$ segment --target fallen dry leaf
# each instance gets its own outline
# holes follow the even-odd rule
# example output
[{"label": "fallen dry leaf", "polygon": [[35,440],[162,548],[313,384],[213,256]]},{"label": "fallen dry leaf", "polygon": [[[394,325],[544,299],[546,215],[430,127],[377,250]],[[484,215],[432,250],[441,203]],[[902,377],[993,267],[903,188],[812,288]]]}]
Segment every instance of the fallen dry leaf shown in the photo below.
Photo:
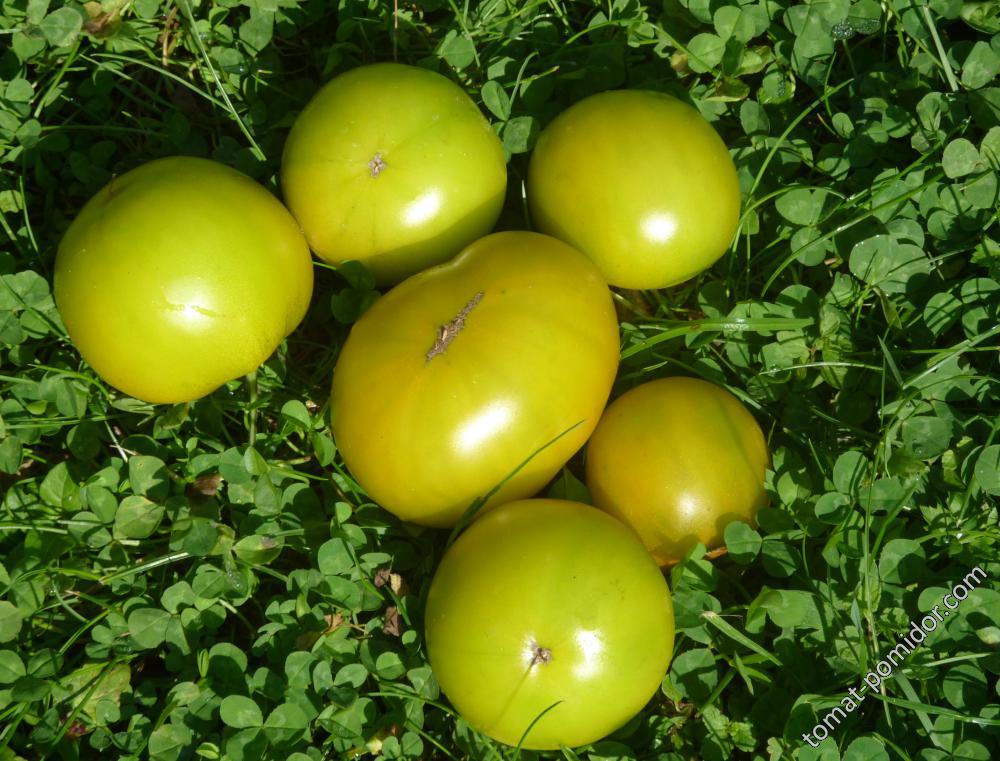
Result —
[{"label": "fallen dry leaf", "polygon": [[373,581],[377,589],[388,585],[392,592],[397,595],[403,594],[406,586],[404,581],[401,575],[392,571],[387,568],[383,568],[376,571]]},{"label": "fallen dry leaf", "polygon": [[186,492],[188,497],[213,497],[217,492],[221,477],[220,473],[213,473],[197,477],[192,483],[187,485]]},{"label": "fallen dry leaf", "polygon": [[396,606],[390,606],[386,609],[382,631],[388,635],[397,637],[401,636],[403,629],[403,625],[398,610]]}]

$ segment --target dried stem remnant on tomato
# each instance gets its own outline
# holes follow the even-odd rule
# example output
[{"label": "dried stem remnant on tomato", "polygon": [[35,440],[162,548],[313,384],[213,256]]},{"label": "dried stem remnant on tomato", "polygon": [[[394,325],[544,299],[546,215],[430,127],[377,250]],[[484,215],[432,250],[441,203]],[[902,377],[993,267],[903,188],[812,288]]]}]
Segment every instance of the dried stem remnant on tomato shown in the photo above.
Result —
[{"label": "dried stem remnant on tomato", "polygon": [[466,319],[471,312],[480,302],[484,296],[484,292],[478,292],[456,315],[452,320],[439,327],[437,337],[433,345],[426,355],[426,361],[430,361],[436,356],[445,352],[453,340],[464,328]]}]

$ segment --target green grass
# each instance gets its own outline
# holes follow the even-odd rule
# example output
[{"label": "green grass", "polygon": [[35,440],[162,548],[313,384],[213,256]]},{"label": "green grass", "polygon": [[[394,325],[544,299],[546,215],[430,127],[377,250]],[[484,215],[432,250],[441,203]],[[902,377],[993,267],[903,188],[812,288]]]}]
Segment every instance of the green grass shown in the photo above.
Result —
[{"label": "green grass", "polygon": [[[567,105],[595,91],[625,86],[664,89],[694,102],[731,146],[746,197],[731,253],[705,275],[668,291],[618,293],[624,352],[616,393],[652,377],[688,373],[723,383],[748,404],[766,431],[773,454],[771,501],[755,528],[731,527],[729,555],[709,562],[700,547],[670,573],[679,632],[675,660],[659,694],[633,722],[599,745],[545,756],[588,761],[714,759],[994,759],[1000,756],[1000,451],[998,173],[1000,162],[1000,24],[995,4],[951,0],[761,1],[677,0],[422,2],[251,0],[247,2],[0,0],[0,571],[0,759],[500,759],[538,757],[494,745],[456,717],[434,682],[422,648],[421,602],[448,533],[403,526],[371,502],[342,466],[325,421],[330,369],[350,324],[375,295],[363,270],[317,266],[317,294],[305,323],[257,373],[193,404],[154,408],[111,390],[82,363],[67,339],[49,291],[55,246],[77,209],[112,176],[158,156],[181,153],[217,158],[274,187],[281,147],[293,117],[323,81],[358,64],[393,59],[442,70],[464,86],[494,122],[510,155],[510,191],[501,227],[527,227],[521,183],[537,131]],[[990,579],[816,750],[800,740],[947,590],[977,564]],[[551,488],[556,495],[580,495],[576,459]],[[384,584],[389,567],[404,585]]]}]

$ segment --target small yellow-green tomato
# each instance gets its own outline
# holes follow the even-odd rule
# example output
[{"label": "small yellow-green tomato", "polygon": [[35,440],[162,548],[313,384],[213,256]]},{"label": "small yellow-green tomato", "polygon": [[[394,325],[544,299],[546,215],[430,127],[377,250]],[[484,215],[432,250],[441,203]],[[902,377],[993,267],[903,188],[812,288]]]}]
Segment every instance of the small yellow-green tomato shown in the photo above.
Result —
[{"label": "small yellow-green tomato", "polygon": [[618,327],[609,290],[597,269],[583,254],[553,238],[530,232],[504,232],[481,238],[452,261],[415,275],[387,293],[356,323],[337,360],[332,383],[331,415],[336,444],[351,473],[378,503],[404,520],[439,527],[453,526],[474,501],[504,481],[486,507],[531,495],[544,486],[586,441],[600,417],[616,373],[619,348]]},{"label": "small yellow-green tomato", "polygon": [[673,564],[699,541],[711,550],[722,547],[724,527],[734,520],[752,523],[757,511],[768,502],[764,486],[769,455],[764,435],[751,413],[729,392],[709,382],[693,378],[675,377],[644,383],[623,394],[608,407],[587,447],[586,479],[594,504],[633,527],[660,565]]},{"label": "small yellow-green tomato", "polygon": [[526,193],[536,228],[568,242],[593,258],[611,285],[640,289],[657,288],[677,284],[705,270],[722,256],[736,231],[740,206],[740,192],[736,170],[726,147],[711,125],[692,107],[671,96],[653,91],[628,90],[604,92],[584,99],[558,116],[541,134],[530,161]]},{"label": "small yellow-green tomato", "polygon": [[432,581],[426,605],[425,630],[429,662],[444,693],[467,722],[500,742],[540,750],[587,745],[618,729],[642,709],[658,690],[671,658],[675,626],[669,589],[655,562],[629,528],[598,510],[575,502],[539,499],[510,502],[477,519],[446,553]]},{"label": "small yellow-green tomato", "polygon": [[151,162],[113,179],[87,203],[68,229],[57,251],[54,297],[72,341],[88,364],[109,384],[134,397],[152,403],[175,403],[196,400],[228,381],[255,370],[303,318],[311,297],[314,276],[308,247],[292,216],[267,190],[242,173],[210,160],[173,156]]},{"label": "small yellow-green tomato", "polygon": [[485,118],[462,89],[445,77],[425,69],[386,62],[357,68],[332,80],[315,95],[294,123],[285,147],[281,170],[282,188],[288,206],[301,225],[314,252],[329,263],[359,259],[371,269],[380,283],[395,283],[416,272],[449,259],[494,226],[503,204],[507,177],[503,146]]}]

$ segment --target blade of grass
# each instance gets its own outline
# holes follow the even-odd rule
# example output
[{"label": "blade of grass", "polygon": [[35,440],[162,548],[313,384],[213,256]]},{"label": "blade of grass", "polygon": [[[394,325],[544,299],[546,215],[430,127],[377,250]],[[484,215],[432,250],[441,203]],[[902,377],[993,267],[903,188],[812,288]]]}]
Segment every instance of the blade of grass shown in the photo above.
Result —
[{"label": "blade of grass", "polygon": [[711,610],[707,610],[702,613],[702,618],[725,635],[778,666],[783,666],[782,662],[778,658],[723,619],[720,615]]},{"label": "blade of grass", "polygon": [[195,42],[200,54],[216,85],[227,110],[248,142],[254,156],[259,160],[264,161],[266,157],[234,106],[217,72],[209,54],[197,30],[197,23],[195,19],[188,0],[174,0],[181,9],[188,27],[188,33]]},{"label": "blade of grass", "polygon": [[584,421],[580,420],[534,451],[500,482],[483,496],[475,500],[464,513],[452,531],[447,542],[446,546],[450,546],[486,503],[494,495],[535,457],[547,448],[581,425]]},{"label": "blade of grass", "polygon": [[794,330],[809,327],[816,322],[810,318],[720,318],[695,321],[664,321],[669,327],[659,324],[641,324],[639,329],[654,329],[663,331],[658,334],[630,346],[621,352],[620,358],[624,360],[663,342],[686,335],[710,331],[739,332],[749,331],[753,332],[783,330]]}]

